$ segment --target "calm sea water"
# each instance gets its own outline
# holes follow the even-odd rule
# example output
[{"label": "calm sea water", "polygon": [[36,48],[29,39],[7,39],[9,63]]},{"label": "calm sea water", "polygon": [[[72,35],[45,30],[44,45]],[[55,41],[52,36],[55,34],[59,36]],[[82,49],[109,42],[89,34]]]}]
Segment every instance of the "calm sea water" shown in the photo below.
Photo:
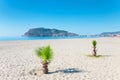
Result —
[{"label": "calm sea water", "polygon": [[0,41],[10,41],[23,40],[45,40],[58,39],[69,39],[82,38],[100,38],[98,37],[82,37],[79,36],[75,37],[0,37]]}]

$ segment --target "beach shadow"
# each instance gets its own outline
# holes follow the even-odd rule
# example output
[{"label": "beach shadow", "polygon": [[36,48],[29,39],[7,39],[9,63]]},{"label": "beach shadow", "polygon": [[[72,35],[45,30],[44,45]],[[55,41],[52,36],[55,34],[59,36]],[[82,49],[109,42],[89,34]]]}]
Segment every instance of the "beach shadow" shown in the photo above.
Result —
[{"label": "beach shadow", "polygon": [[50,74],[62,72],[60,73],[74,73],[85,72],[82,70],[80,70],[76,68],[67,68],[69,69],[59,70],[51,72],[48,73]]},{"label": "beach shadow", "polygon": [[98,58],[106,57],[110,57],[112,55],[99,55],[95,56],[91,55],[86,55],[87,57]]},{"label": "beach shadow", "polygon": [[[71,74],[75,73],[86,72],[84,70],[80,70],[77,68],[69,68],[67,69],[61,70],[51,71],[53,72],[48,72],[48,74],[60,73]],[[40,69],[34,69],[30,71],[29,74],[32,75],[40,76],[43,75],[43,71]]]}]

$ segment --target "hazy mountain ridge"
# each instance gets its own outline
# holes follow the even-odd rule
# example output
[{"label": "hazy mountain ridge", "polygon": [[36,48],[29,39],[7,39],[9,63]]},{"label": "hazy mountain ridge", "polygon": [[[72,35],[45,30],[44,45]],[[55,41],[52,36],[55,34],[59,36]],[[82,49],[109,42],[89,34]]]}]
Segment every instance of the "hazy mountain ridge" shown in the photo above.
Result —
[{"label": "hazy mountain ridge", "polygon": [[25,32],[23,36],[28,37],[64,37],[77,36],[85,36],[83,37],[87,36],[86,37],[88,36],[95,37],[93,36],[97,37],[95,36],[102,37],[107,37],[120,36],[120,31],[112,32],[104,32],[99,34],[91,35],[81,35],[74,33],[69,32],[64,30],[53,29],[45,28],[33,28],[31,29],[30,29],[26,32]]},{"label": "hazy mountain ridge", "polygon": [[69,32],[64,30],[53,29],[43,28],[34,28],[30,29],[26,32],[25,32],[23,36],[30,37],[53,37],[66,36],[64,37],[73,36],[80,36],[78,34]]},{"label": "hazy mountain ridge", "polygon": [[100,34],[99,35],[99,36],[108,37],[116,36],[120,35],[120,31],[115,31],[117,32],[104,32]]}]

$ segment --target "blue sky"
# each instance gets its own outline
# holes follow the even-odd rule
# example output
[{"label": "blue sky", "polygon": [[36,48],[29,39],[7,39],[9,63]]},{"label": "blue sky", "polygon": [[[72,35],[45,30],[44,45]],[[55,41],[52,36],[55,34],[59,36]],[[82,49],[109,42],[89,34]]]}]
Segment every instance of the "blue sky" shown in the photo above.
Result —
[{"label": "blue sky", "polygon": [[53,28],[65,30],[72,32],[74,32],[80,34],[94,34],[109,31],[120,31],[120,1],[118,0],[0,0],[0,36],[20,36],[30,28],[44,27],[47,28]]}]

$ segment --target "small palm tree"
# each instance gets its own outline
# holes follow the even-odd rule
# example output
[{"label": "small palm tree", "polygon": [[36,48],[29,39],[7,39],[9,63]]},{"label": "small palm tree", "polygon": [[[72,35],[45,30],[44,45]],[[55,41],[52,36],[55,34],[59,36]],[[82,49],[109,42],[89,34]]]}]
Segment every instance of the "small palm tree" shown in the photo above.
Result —
[{"label": "small palm tree", "polygon": [[41,58],[42,60],[43,69],[43,73],[46,74],[48,73],[48,65],[53,57],[53,52],[49,44],[48,46],[36,49],[36,52],[37,56]]},{"label": "small palm tree", "polygon": [[96,56],[97,55],[96,44],[97,46],[97,41],[95,40],[92,41],[93,49],[93,56]]}]

